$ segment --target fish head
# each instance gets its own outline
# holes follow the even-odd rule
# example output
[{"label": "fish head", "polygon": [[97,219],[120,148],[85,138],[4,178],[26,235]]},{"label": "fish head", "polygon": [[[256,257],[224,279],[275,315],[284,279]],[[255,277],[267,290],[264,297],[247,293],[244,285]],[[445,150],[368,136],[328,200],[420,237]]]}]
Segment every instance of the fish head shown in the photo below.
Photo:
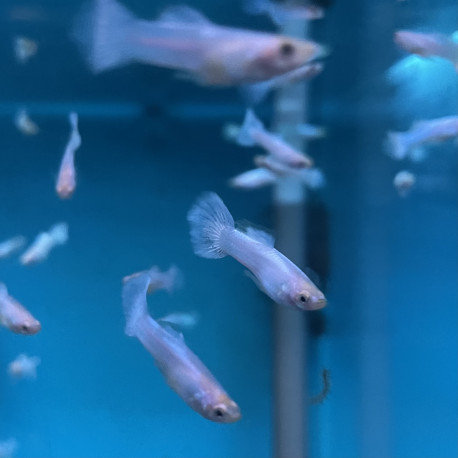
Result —
[{"label": "fish head", "polygon": [[38,333],[41,329],[41,325],[39,321],[33,318],[26,318],[28,319],[20,320],[10,324],[10,330],[18,334],[27,335],[33,335]]},{"label": "fish head", "polygon": [[214,402],[209,403],[206,407],[204,412],[204,416],[208,419],[215,422],[222,423],[232,423],[240,420],[241,416],[240,408],[238,406],[228,395],[224,393],[219,395]]},{"label": "fish head", "polygon": [[405,30],[399,30],[394,33],[394,40],[396,44],[408,52],[417,55],[424,57],[427,57],[434,53],[434,51],[437,47],[437,41],[438,37],[431,34],[426,34]]},{"label": "fish head", "polygon": [[322,57],[328,54],[327,48],[314,42],[305,40],[300,40],[284,36],[280,36],[270,41],[270,43],[264,47],[255,60],[257,64],[263,67],[270,76],[275,76],[283,74],[296,69],[302,66],[306,63],[317,58]]},{"label": "fish head", "polygon": [[298,284],[296,288],[294,288],[290,291],[288,295],[289,302],[294,306],[302,310],[312,311],[321,309],[327,305],[327,301],[324,295],[310,280],[306,281],[304,280]]}]

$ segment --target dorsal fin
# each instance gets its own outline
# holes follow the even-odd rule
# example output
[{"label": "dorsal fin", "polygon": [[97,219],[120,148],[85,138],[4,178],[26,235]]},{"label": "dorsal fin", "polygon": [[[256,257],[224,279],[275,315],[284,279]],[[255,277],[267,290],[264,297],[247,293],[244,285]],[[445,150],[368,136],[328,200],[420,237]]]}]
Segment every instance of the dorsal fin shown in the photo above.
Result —
[{"label": "dorsal fin", "polygon": [[260,229],[255,228],[250,226],[248,226],[245,230],[246,234],[251,238],[269,247],[274,247],[275,240],[274,236]]},{"label": "dorsal fin", "polygon": [[177,5],[166,8],[159,16],[158,21],[165,22],[197,24],[211,24],[211,21],[200,12],[190,7],[183,5]]}]

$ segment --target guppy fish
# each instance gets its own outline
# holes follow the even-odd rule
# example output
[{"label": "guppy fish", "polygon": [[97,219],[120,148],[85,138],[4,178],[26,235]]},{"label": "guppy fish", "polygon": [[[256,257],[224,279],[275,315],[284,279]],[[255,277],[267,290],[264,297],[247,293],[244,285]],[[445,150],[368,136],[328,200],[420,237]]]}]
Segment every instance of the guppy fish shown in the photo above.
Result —
[{"label": "guppy fish", "polygon": [[423,57],[432,57],[436,56],[451,61],[454,65],[456,70],[458,71],[458,43],[452,39],[444,35],[435,33],[423,33],[406,30],[401,30],[394,33],[394,41],[402,48],[408,52]]},{"label": "guppy fish", "polygon": [[392,157],[398,160],[409,158],[415,160],[421,160],[424,155],[419,147],[424,144],[444,141],[458,136],[458,116],[448,116],[435,119],[416,122],[412,126],[407,132],[388,132],[388,140],[387,144],[388,152]]},{"label": "guppy fish", "polygon": [[215,422],[228,423],[238,421],[241,417],[239,408],[200,360],[186,345],[182,335],[168,326],[161,326],[148,314],[146,297],[147,293],[159,289],[171,289],[176,281],[177,269],[172,267],[168,272],[161,272],[155,267],[149,270],[137,273],[125,278],[122,293],[123,306],[126,319],[126,326],[125,331],[127,335],[137,337],[153,357],[157,366],[164,376],[170,387],[193,409],[205,418]]},{"label": "guppy fish", "polygon": [[279,304],[304,310],[315,310],[323,308],[326,304],[325,296],[295,264],[274,248],[274,238],[263,231],[249,227],[244,233],[236,228],[230,212],[216,193],[210,192],[203,195],[194,205],[188,213],[188,218],[191,228],[191,240],[195,254],[207,258],[221,258],[228,255],[234,258],[250,270],[255,277],[259,287],[273,300]]},{"label": "guppy fish", "polygon": [[57,180],[56,185],[56,192],[61,199],[66,199],[72,196],[76,187],[76,175],[74,163],[74,154],[81,144],[81,137],[78,130],[78,117],[77,113],[73,112],[69,114],[69,119],[71,127],[71,132],[70,137],[62,158]]},{"label": "guppy fish", "polygon": [[16,251],[20,249],[25,245],[26,241],[25,237],[19,235],[6,240],[0,243],[0,259],[8,257]]},{"label": "guppy fish", "polygon": [[312,159],[304,154],[294,149],[279,136],[267,131],[262,123],[256,116],[252,110],[248,109],[245,116],[244,122],[240,130],[236,140],[239,145],[246,146],[251,146],[258,145],[265,149],[276,161],[289,167],[298,169],[306,167],[312,167],[313,163]]},{"label": "guppy fish", "polygon": [[35,379],[37,366],[41,363],[41,358],[36,356],[29,356],[25,354],[19,354],[16,359],[9,363],[8,368],[8,373],[11,377],[19,379],[24,378]]},{"label": "guppy fish", "polygon": [[37,333],[41,330],[41,323],[33,317],[18,301],[8,294],[7,288],[4,283],[0,283],[0,324],[6,327],[16,334],[33,335]]},{"label": "guppy fish", "polygon": [[75,26],[74,35],[81,47],[93,72],[99,72],[133,62],[141,62],[162,67],[180,70],[201,84],[219,86],[235,85],[262,81],[293,70],[318,57],[325,55],[328,51],[322,46],[310,41],[300,40],[274,34],[249,31],[221,26],[214,24],[199,12],[185,6],[168,7],[157,20],[151,21],[137,19],[125,8],[113,0],[95,0],[91,9],[82,13]]}]

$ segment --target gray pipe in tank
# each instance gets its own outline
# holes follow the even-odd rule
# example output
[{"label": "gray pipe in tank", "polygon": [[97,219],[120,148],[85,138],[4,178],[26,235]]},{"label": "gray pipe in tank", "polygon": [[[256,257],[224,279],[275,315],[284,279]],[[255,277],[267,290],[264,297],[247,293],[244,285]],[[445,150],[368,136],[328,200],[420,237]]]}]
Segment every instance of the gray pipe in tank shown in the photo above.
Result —
[{"label": "gray pipe in tank", "polygon": [[[308,428],[306,400],[308,396],[306,369],[306,345],[307,341],[306,328],[307,313],[291,310],[275,304],[274,323],[274,456],[278,458],[302,458],[308,456]],[[277,248],[299,266],[304,266],[305,256],[305,206],[306,192],[302,183],[295,177],[287,177],[280,181],[274,191],[274,201],[276,221]],[[293,146],[303,151],[305,143],[297,134],[292,134],[292,129],[285,130],[285,127],[305,122],[307,98],[306,83],[298,83],[284,88],[278,93],[275,105],[275,122],[277,131],[284,134],[284,138]],[[294,21],[284,26],[282,34],[304,38],[307,34],[307,24],[303,21]]]}]

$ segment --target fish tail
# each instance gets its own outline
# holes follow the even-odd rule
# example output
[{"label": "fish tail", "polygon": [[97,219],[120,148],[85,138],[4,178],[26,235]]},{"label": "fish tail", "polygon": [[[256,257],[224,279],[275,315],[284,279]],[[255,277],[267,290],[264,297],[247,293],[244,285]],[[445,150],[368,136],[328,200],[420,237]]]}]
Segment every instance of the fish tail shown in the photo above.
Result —
[{"label": "fish tail", "polygon": [[405,159],[407,155],[408,149],[404,140],[404,136],[402,132],[397,132],[389,131],[388,134],[388,139],[387,144],[388,154],[397,160],[401,160]]},{"label": "fish tail", "polygon": [[72,36],[78,44],[82,53],[86,59],[89,66],[94,73],[98,73],[108,69],[122,65],[126,63],[133,58],[132,51],[132,46],[129,46],[129,41],[130,31],[132,31],[137,20],[128,10],[113,0],[95,0],[93,4],[83,8],[76,21],[72,32]]},{"label": "fish tail", "polygon": [[128,336],[135,336],[138,321],[142,318],[146,318],[148,314],[146,294],[151,281],[150,271],[145,271],[138,274],[131,275],[125,279],[122,291],[122,300],[124,313],[126,321],[125,332]]},{"label": "fish tail", "polygon": [[272,85],[270,80],[258,83],[247,84],[241,87],[240,90],[245,101],[250,105],[255,105],[261,102],[267,95],[272,88]]},{"label": "fish tail", "polygon": [[251,146],[255,145],[255,141],[254,141],[250,132],[251,129],[259,129],[263,130],[264,127],[261,121],[256,117],[255,113],[251,109],[247,109],[244,121],[242,126],[237,137],[237,144],[244,146]]},{"label": "fish tail", "polygon": [[51,237],[55,244],[64,244],[67,242],[68,238],[68,224],[66,223],[59,223],[55,225],[49,230],[49,236]]},{"label": "fish tail", "polygon": [[207,258],[221,258],[227,255],[221,246],[222,237],[226,229],[234,229],[234,221],[229,211],[223,202],[217,194],[212,192],[209,192],[202,195],[193,206],[188,213],[187,217],[191,227],[190,232],[193,248],[196,255]]},{"label": "fish tail", "polygon": [[183,283],[183,276],[181,272],[177,267],[172,265],[167,272],[162,273],[162,286],[166,291],[170,293],[177,289],[181,287]]}]

